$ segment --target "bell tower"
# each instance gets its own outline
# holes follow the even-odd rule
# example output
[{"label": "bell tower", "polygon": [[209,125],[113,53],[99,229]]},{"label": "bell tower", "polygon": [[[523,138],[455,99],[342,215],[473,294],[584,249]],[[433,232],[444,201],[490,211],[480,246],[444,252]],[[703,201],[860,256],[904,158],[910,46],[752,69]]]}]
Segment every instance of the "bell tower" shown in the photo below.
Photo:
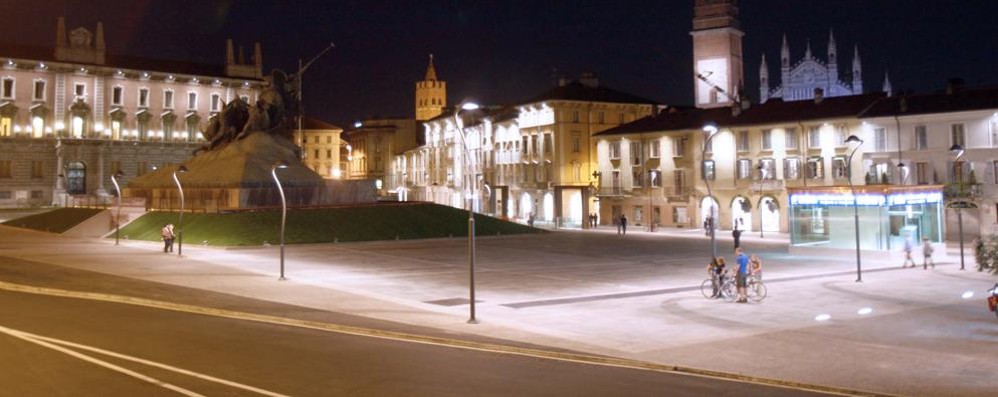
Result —
[{"label": "bell tower", "polygon": [[744,34],[739,28],[737,0],[695,0],[693,24],[693,28],[690,33],[693,39],[693,61],[695,96],[696,106],[702,108],[729,106],[738,99],[738,88],[743,85],[742,41]]},{"label": "bell tower", "polygon": [[430,54],[428,66],[424,80],[416,82],[415,99],[415,117],[417,121],[423,121],[431,119],[443,113],[443,110],[446,106],[446,82],[437,79],[437,75],[434,66],[432,53]]}]

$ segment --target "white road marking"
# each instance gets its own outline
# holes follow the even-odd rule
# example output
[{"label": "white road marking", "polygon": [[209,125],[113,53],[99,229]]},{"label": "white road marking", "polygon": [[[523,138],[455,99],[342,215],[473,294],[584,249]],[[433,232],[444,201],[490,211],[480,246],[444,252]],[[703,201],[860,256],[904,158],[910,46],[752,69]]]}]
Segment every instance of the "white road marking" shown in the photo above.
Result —
[{"label": "white road marking", "polygon": [[272,397],[289,397],[289,396],[231,381],[167,365],[98,348],[47,337],[5,327],[0,326],[0,332],[37,344],[98,365],[177,392],[183,395],[189,396],[205,397],[202,395],[194,392],[121,367],[63,347],[58,345],[67,346],[149,366],[154,367],[244,390]]}]

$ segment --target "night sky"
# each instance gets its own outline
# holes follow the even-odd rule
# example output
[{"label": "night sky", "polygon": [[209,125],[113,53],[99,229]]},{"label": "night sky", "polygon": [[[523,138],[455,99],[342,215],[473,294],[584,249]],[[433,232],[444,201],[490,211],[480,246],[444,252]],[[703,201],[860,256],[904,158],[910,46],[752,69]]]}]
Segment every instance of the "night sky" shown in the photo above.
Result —
[{"label": "night sky", "polygon": [[[0,7],[0,42],[54,47],[56,17],[66,15],[68,31],[82,25],[92,30],[98,20],[103,21],[109,53],[220,64],[224,63],[226,37],[246,47],[247,57],[255,40],[263,44],[264,69],[278,68],[294,73],[299,58],[311,58],[332,41],[337,45],[305,73],[305,105],[307,114],[343,126],[366,117],[413,117],[413,84],[424,76],[428,54],[433,53],[439,77],[448,83],[448,99],[452,104],[469,97],[486,104],[515,104],[545,91],[560,75],[572,78],[584,71],[594,71],[606,86],[668,104],[692,103],[692,42],[690,36],[693,0],[485,1],[263,1],[67,1],[37,0],[4,3]],[[866,90],[880,89],[887,68],[895,90],[931,91],[941,89],[949,77],[962,77],[969,86],[998,85],[998,22],[998,0],[748,0],[740,2],[747,91],[757,99],[759,57],[764,51],[771,69],[771,81],[778,81],[778,61],[782,34],[787,34],[794,62],[800,59],[809,38],[815,55],[824,61],[829,29],[835,29],[840,69],[850,68],[854,44],[859,44]]]}]

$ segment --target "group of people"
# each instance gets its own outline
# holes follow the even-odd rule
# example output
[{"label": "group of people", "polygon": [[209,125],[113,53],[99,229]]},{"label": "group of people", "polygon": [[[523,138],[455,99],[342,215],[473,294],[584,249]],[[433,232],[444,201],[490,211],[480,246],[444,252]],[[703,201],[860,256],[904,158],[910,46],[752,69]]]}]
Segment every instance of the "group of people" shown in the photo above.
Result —
[{"label": "group of people", "polygon": [[[747,303],[747,293],[748,277],[752,276],[761,281],[762,277],[762,264],[760,259],[755,255],[746,255],[743,249],[739,247],[735,249],[736,261],[738,268],[735,274],[735,278],[737,293],[737,303]],[[713,257],[707,268],[712,279],[713,291],[712,298],[718,298],[722,296],[721,286],[723,285],[727,278],[726,262],[723,257]]]},{"label": "group of people", "polygon": [[170,224],[165,224],[161,231],[161,236],[164,243],[164,253],[169,252],[173,252],[173,243],[175,238],[174,231],[174,225]]},{"label": "group of people", "polygon": [[617,229],[617,234],[622,235],[626,235],[627,227],[627,219],[625,215],[621,214],[616,220],[615,225],[616,223]]},{"label": "group of people", "polygon": [[598,214],[596,213],[590,213],[588,217],[589,226],[592,228],[596,228],[598,225]]},{"label": "group of people", "polygon": [[[934,270],[935,265],[932,256],[934,249],[928,237],[923,237],[921,246],[923,254],[923,269],[926,270],[931,266]],[[910,237],[905,237],[904,250],[905,256],[902,268],[909,267],[909,262],[911,268],[915,268],[916,264],[912,256],[912,253],[914,249],[914,243]]]}]

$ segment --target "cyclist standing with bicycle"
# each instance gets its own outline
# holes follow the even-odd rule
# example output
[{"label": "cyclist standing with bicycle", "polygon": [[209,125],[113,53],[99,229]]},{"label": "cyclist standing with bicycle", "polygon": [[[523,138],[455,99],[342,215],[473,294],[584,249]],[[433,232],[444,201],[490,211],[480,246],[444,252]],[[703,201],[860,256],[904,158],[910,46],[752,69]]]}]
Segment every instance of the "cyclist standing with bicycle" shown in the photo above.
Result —
[{"label": "cyclist standing with bicycle", "polygon": [[707,269],[711,277],[712,281],[713,292],[710,298],[717,298],[721,297],[721,287],[724,282],[725,267],[726,265],[724,257],[714,257],[708,265]]},{"label": "cyclist standing with bicycle", "polygon": [[749,265],[749,258],[740,247],[735,250],[737,256],[738,270],[736,277],[736,283],[738,298],[736,302],[741,303],[747,303],[746,288],[748,274],[750,270]]}]

